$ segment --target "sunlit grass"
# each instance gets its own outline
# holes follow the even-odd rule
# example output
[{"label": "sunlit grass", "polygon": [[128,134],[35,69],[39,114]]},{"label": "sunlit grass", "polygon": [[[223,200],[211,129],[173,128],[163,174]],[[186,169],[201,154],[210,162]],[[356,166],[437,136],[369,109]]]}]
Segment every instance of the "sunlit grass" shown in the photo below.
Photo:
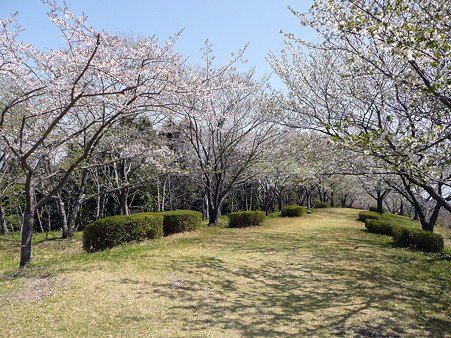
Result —
[{"label": "sunlit grass", "polygon": [[0,319],[3,336],[134,336],[138,337],[209,336],[337,336],[450,336],[450,252],[429,254],[393,246],[391,237],[367,233],[362,223],[355,220],[359,211],[347,209],[323,209],[300,218],[268,218],[262,226],[240,229],[225,228],[227,220],[223,219],[220,227],[205,227],[198,232],[180,234],[142,243],[129,244],[102,252],[88,254],[81,251],[80,238],[68,243],[58,239],[44,241],[35,235],[33,267],[20,273],[17,268],[18,243],[0,239]]}]

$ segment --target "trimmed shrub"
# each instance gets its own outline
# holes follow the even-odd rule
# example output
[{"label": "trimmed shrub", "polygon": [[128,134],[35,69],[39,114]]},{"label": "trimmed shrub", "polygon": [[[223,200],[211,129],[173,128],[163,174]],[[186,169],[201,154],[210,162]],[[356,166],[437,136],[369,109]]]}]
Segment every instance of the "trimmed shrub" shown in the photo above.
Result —
[{"label": "trimmed shrub", "polygon": [[363,211],[359,213],[359,220],[364,222],[367,219],[380,219],[381,217],[381,215],[379,213],[370,211]]},{"label": "trimmed shrub", "polygon": [[133,214],[129,216],[137,223],[141,222],[145,222],[147,228],[146,237],[150,239],[154,238],[163,237],[163,214],[154,212],[145,212],[143,213],[139,213]]},{"label": "trimmed shrub", "polygon": [[330,206],[328,202],[319,202],[315,203],[315,208],[328,208]]},{"label": "trimmed shrub", "polygon": [[281,217],[298,217],[304,215],[305,215],[306,211],[305,207],[301,206],[284,206],[281,211]]},{"label": "trimmed shrub", "polygon": [[432,252],[439,252],[443,251],[444,247],[444,242],[443,237],[439,234],[434,233],[420,229],[405,227],[393,227],[393,237],[396,244],[400,246],[409,247],[423,251]]},{"label": "trimmed shrub", "polygon": [[393,225],[389,222],[376,219],[367,218],[365,221],[365,226],[368,231],[368,232],[381,234],[388,235],[392,235],[393,233]]},{"label": "trimmed shrub", "polygon": [[263,211],[242,211],[240,212],[236,212],[229,214],[229,227],[240,228],[260,225],[264,220],[267,214]]},{"label": "trimmed shrub", "polygon": [[163,212],[163,230],[165,235],[170,234],[196,230],[200,227],[202,220],[202,213],[197,211],[187,210],[177,210],[171,211]]},{"label": "trimmed shrub", "polygon": [[83,231],[83,249],[89,252],[98,251],[113,247],[123,243],[134,241],[140,241],[149,238],[154,238],[162,235],[162,216],[154,213],[143,213],[126,216],[113,216],[95,221],[87,225]]},{"label": "trimmed shrub", "polygon": [[[376,212],[378,212],[378,210],[377,206],[370,206],[369,209],[369,211]],[[386,212],[385,208],[383,208],[382,211],[382,213],[385,213]]]}]

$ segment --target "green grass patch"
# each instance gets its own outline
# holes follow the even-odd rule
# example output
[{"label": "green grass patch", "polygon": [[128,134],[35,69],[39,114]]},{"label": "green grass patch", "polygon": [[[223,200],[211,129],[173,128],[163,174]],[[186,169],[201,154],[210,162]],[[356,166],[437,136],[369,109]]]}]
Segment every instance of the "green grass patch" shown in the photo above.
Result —
[{"label": "green grass patch", "polygon": [[162,238],[127,244],[92,254],[83,253],[79,233],[74,241],[67,243],[60,239],[48,240],[38,233],[35,238],[33,266],[24,270],[18,270],[18,242],[0,237],[0,319],[3,337],[34,336],[78,337],[86,336],[314,336],[451,336],[450,289],[451,252],[448,245],[443,253],[425,253],[393,246],[391,237],[362,231],[362,223],[357,221],[358,210],[327,208],[299,218],[267,218],[262,226],[246,228],[227,228],[225,223],[219,227],[202,227],[199,231],[177,234]]}]

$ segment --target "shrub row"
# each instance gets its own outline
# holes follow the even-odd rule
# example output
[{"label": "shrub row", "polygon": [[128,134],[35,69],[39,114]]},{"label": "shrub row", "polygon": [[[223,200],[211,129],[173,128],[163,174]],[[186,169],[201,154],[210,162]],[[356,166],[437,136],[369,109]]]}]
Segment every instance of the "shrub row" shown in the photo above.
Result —
[{"label": "shrub row", "polygon": [[393,227],[393,237],[396,244],[400,246],[411,247],[418,250],[434,252],[439,252],[443,251],[444,247],[444,241],[442,235],[420,229],[411,228],[407,227]]},{"label": "shrub row", "polygon": [[392,235],[393,233],[393,225],[389,222],[376,219],[367,218],[365,221],[365,226],[368,231],[368,232],[381,234],[388,235]]},{"label": "shrub row", "polygon": [[379,219],[381,218],[381,214],[377,213],[378,212],[368,211],[361,211],[359,214],[359,220],[365,222],[367,218],[368,219]]},{"label": "shrub row", "polygon": [[202,213],[197,211],[187,210],[178,210],[174,211],[168,211],[163,213],[163,228],[165,234],[170,234],[182,232],[195,230],[199,228],[201,224],[202,220]]},{"label": "shrub row", "polygon": [[141,241],[147,238],[149,239],[161,237],[165,234],[194,230],[200,227],[202,219],[202,213],[189,210],[180,210],[171,212],[155,213],[139,213],[126,216],[114,216],[101,219],[88,224],[83,231],[83,247],[85,251],[92,252],[107,249],[128,242],[137,241]]},{"label": "shrub row", "polygon": [[264,220],[267,214],[263,211],[243,211],[239,212],[229,213],[229,227],[236,228],[242,228],[252,226],[260,225]]},{"label": "shrub row", "polygon": [[281,216],[284,217],[298,217],[304,215],[305,215],[306,211],[305,207],[301,206],[284,206],[281,211]]},{"label": "shrub row", "polygon": [[430,252],[441,252],[444,248],[444,241],[442,235],[421,229],[403,226],[396,226],[387,221],[376,219],[366,218],[365,222],[365,226],[369,232],[393,236],[394,241],[398,246],[409,247],[420,250]]},{"label": "shrub row", "polygon": [[142,213],[128,216],[114,216],[97,220],[87,225],[83,232],[83,247],[85,251],[92,252],[102,250],[113,247],[126,242],[139,241],[149,238],[155,238],[163,235],[163,215],[158,213]]}]

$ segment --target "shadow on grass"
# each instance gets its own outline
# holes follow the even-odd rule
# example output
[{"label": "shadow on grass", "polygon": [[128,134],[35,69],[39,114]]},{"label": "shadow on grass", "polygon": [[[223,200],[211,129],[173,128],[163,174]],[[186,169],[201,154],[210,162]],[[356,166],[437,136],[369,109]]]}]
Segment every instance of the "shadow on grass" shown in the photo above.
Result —
[{"label": "shadow on grass", "polygon": [[339,336],[355,335],[369,337],[393,337],[415,335],[451,333],[450,327],[451,322],[440,318],[424,316],[416,319],[412,306],[420,307],[422,313],[446,311],[447,304],[440,295],[431,293],[392,279],[377,270],[360,270],[353,267],[337,267],[334,263],[318,265],[317,261],[286,263],[282,269],[279,263],[264,263],[256,267],[246,266],[233,267],[222,259],[204,256],[205,257],[186,257],[171,261],[172,268],[176,275],[169,278],[166,283],[150,283],[128,279],[123,279],[115,282],[129,284],[136,297],[151,297],[170,301],[169,312],[175,315],[168,320],[175,320],[176,324],[192,333],[205,332],[212,328],[237,331],[244,336],[332,335]]}]

